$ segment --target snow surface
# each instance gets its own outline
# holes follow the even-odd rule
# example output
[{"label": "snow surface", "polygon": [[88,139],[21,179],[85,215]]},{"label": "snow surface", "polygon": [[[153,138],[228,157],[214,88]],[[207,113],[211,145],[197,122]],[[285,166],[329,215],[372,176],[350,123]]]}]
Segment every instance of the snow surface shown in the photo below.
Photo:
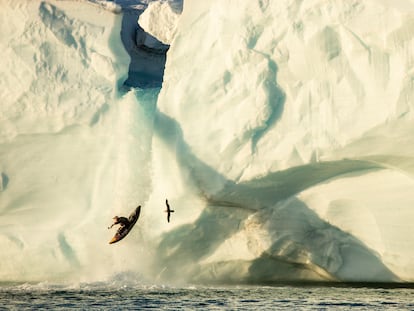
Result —
[{"label": "snow surface", "polygon": [[[414,116],[413,95],[414,3],[410,1],[331,0],[277,1],[211,1],[185,0],[182,12],[178,1],[136,1],[137,8],[149,7],[141,26],[160,40],[170,43],[162,88],[126,90],[122,86],[128,75],[130,58],[121,41],[122,15],[116,7],[126,1],[49,1],[0,0],[0,55],[3,60],[0,82],[0,243],[5,251],[0,253],[0,281],[36,281],[69,282],[115,281],[127,275],[143,282],[259,282],[293,280],[354,281],[414,281],[414,208]],[[138,203],[143,206],[141,218],[129,236],[116,245],[107,244],[114,232],[106,229],[114,215],[128,215]],[[169,224],[164,211],[166,197],[175,211]]]},{"label": "snow surface", "polygon": [[171,44],[176,32],[177,24],[181,15],[179,11],[177,12],[172,5],[168,2],[155,1],[150,3],[147,8],[139,18],[138,22],[141,27],[156,38],[165,44]]}]

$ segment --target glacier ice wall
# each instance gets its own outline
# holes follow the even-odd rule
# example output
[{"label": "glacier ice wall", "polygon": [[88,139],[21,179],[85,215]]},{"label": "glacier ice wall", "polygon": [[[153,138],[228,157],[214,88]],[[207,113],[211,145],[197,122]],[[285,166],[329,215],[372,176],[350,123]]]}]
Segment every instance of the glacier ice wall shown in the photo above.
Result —
[{"label": "glacier ice wall", "polygon": [[[414,39],[411,24],[413,20],[413,5],[406,2],[371,1],[249,1],[241,3],[216,1],[203,2],[187,0],[168,57],[163,86],[157,108],[177,123],[176,138],[167,138],[167,144],[174,140],[185,141],[195,161],[182,160],[182,165],[191,168],[185,175],[205,199],[207,207],[197,220],[198,226],[182,227],[166,238],[161,247],[163,260],[173,263],[170,273],[175,277],[184,271],[197,278],[265,281],[295,279],[327,279],[357,281],[401,281],[413,279],[412,252],[413,187],[413,112],[412,55]],[[193,270],[175,268],[179,262],[189,262]],[[179,161],[182,154],[181,142],[174,150]],[[209,240],[207,249],[198,242],[205,239]],[[215,172],[214,178],[205,172]]]},{"label": "glacier ice wall", "polygon": [[[106,228],[115,214],[128,213],[123,208],[132,206],[149,196],[150,190],[149,152],[157,91],[120,93],[118,89],[126,78],[130,59],[123,47],[120,36],[122,16],[85,3],[62,1],[2,1],[0,53],[4,61],[0,77],[1,88],[0,165],[2,184],[0,195],[1,224],[0,229],[0,242],[4,250],[1,254],[0,281],[68,280],[72,277],[77,280],[95,280],[125,268],[132,262],[121,251],[105,247],[113,232],[108,232]],[[139,164],[139,178],[136,170]]]},{"label": "glacier ice wall", "polygon": [[[127,275],[141,281],[243,282],[308,281],[414,281],[412,228],[414,172],[412,54],[414,39],[412,5],[403,1],[342,1],[338,0],[300,1],[207,1],[186,0],[171,41],[162,88],[125,90],[119,87],[127,77],[131,60],[121,39],[122,14],[83,2],[0,0],[0,53],[4,62],[0,78],[0,243],[7,252],[0,252],[0,281],[57,281],[68,282],[114,280]],[[129,236],[119,244],[107,245],[113,233],[106,228],[115,214],[127,215],[138,203],[143,205],[141,218]],[[167,34],[171,40],[171,23],[153,25],[154,35]],[[163,212],[166,197],[175,211],[169,224]]]}]

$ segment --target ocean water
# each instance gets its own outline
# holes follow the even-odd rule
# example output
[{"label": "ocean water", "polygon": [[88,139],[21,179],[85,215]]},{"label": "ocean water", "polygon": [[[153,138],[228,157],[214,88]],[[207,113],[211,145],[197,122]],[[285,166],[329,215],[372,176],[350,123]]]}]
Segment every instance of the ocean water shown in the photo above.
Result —
[{"label": "ocean water", "polygon": [[181,287],[141,285],[137,286],[98,284],[87,284],[75,286],[62,286],[46,284],[30,285],[22,284],[20,285],[6,285],[0,286],[0,310],[33,310],[37,309],[64,310],[74,309],[81,310],[142,310],[146,309],[161,310],[192,310],[196,309],[209,310],[372,310],[414,310],[414,288],[410,287],[401,288],[382,286],[375,287],[367,286],[294,285],[270,286],[226,286],[222,287],[196,286]]}]

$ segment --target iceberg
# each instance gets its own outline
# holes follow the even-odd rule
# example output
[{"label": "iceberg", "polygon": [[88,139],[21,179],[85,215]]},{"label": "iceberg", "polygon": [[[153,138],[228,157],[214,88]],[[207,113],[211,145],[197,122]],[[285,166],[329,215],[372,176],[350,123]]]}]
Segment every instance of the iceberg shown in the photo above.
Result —
[{"label": "iceberg", "polygon": [[[414,125],[413,86],[414,3],[410,1],[363,0],[263,1],[134,1],[143,14],[125,31],[132,17],[111,1],[0,0],[0,53],[4,61],[0,75],[0,223],[0,282],[115,282],[126,274],[142,282],[259,283],[290,281],[359,282],[414,282],[414,230],[411,223],[414,218]],[[107,245],[112,233],[106,229],[114,215],[127,215],[136,205],[142,205],[141,218],[122,243]],[[164,211],[166,198],[175,212],[168,224]]]}]

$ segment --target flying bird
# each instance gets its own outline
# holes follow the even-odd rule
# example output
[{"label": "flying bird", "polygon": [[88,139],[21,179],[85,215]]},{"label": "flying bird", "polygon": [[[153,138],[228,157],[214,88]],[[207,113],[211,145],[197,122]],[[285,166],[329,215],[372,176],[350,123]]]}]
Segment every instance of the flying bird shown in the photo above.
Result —
[{"label": "flying bird", "polygon": [[170,217],[172,212],[174,212],[174,210],[171,210],[171,209],[168,203],[168,201],[166,198],[166,203],[167,209],[165,211],[167,214],[167,221],[170,222]]}]

